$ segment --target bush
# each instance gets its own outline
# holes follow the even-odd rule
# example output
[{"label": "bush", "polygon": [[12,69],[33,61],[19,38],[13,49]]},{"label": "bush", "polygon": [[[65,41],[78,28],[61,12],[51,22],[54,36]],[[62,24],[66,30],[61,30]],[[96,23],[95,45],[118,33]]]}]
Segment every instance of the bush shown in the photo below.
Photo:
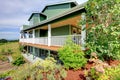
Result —
[{"label": "bush", "polygon": [[20,66],[20,65],[25,63],[25,61],[23,57],[21,56],[19,56],[19,58],[18,56],[14,62],[12,62],[13,65]]},{"label": "bush", "polygon": [[[120,80],[120,65],[117,65],[119,66],[108,68],[106,69],[104,74],[98,73],[99,75],[97,80]],[[101,75],[100,76],[100,74],[101,74]]]},{"label": "bush", "polygon": [[8,55],[11,55],[13,53],[12,49],[8,49],[7,52]]},{"label": "bush", "polygon": [[78,45],[77,45],[70,40],[68,40],[64,46],[58,51],[59,57],[59,58],[63,63],[66,69],[72,68],[75,69],[79,69],[79,68],[84,66],[87,62],[87,60],[84,56],[84,55],[83,51],[82,51],[80,46]]},{"label": "bush", "polygon": [[103,60],[114,59],[120,59],[120,54],[119,56],[120,52],[120,18],[119,13],[120,15],[120,10],[119,6],[120,8],[119,0],[89,0],[86,7],[85,6],[86,10],[86,21],[88,26],[87,29],[87,41],[86,39],[87,44],[87,48],[91,49],[86,53],[89,55],[92,53],[90,52],[95,52],[97,53],[99,58]]},{"label": "bush", "polygon": [[[32,65],[30,64],[25,64],[21,66],[20,65],[17,69],[13,70],[15,71],[10,74],[10,75],[13,79],[14,80],[28,80],[28,78],[31,80],[43,80],[48,78],[48,80],[55,80],[53,79],[57,80],[63,80],[66,76],[66,72],[64,68],[60,65],[57,65],[55,60],[53,59],[55,58],[48,57],[45,61],[41,61],[39,60],[33,64]],[[59,79],[56,77],[55,78],[56,74],[59,74],[57,76],[59,76]]]},{"label": "bush", "polygon": [[47,57],[45,60],[41,61],[39,60],[34,63],[33,67],[40,67],[42,69],[39,71],[43,72],[47,72],[51,70],[55,70],[54,69],[56,66],[56,60],[53,60],[55,59],[51,57]]},{"label": "bush", "polygon": [[24,48],[25,47],[20,45],[19,48],[20,51],[23,52]]}]

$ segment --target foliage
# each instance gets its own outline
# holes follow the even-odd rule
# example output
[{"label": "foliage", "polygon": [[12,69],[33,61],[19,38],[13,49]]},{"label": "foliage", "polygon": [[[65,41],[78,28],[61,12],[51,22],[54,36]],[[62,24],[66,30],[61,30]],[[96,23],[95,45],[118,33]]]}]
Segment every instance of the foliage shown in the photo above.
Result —
[{"label": "foliage", "polygon": [[12,49],[8,49],[7,52],[8,55],[11,55],[13,53]]},{"label": "foliage", "polygon": [[89,0],[87,5],[86,8],[87,13],[86,14],[87,18],[86,20],[88,21],[86,21],[88,25],[87,38],[86,43],[87,41],[87,45],[86,45],[89,49],[86,54],[90,55],[92,51],[97,53],[99,58],[103,60],[110,59],[120,59],[120,29],[120,7],[119,0]]},{"label": "foliage", "polygon": [[32,73],[31,70],[31,65],[27,63],[27,64],[22,65],[17,68],[16,69],[12,71],[12,74],[11,72],[9,76],[11,76],[13,80],[24,80],[28,78],[31,74]]},{"label": "foliage", "polygon": [[42,61],[38,60],[33,66],[33,67],[37,67],[40,66],[41,70],[39,71],[43,72],[47,72],[51,70],[55,70],[54,69],[56,65],[56,60],[53,60],[55,59],[51,57],[47,57],[46,59]]},{"label": "foliage", "polygon": [[5,55],[1,55],[0,53],[0,60],[5,61],[9,60],[8,59]]},{"label": "foliage", "polygon": [[12,55],[14,61],[18,56],[21,56],[20,52],[21,53],[19,50],[19,43],[17,42],[8,42],[10,43],[6,43],[0,46],[0,51],[2,55],[2,50],[4,50],[5,55],[7,51],[8,53],[9,50],[7,49],[10,49],[12,53],[11,55]]},{"label": "foliage", "polygon": [[63,79],[67,77],[67,73],[63,68],[60,72],[61,78]]},{"label": "foliage", "polygon": [[47,79],[50,80],[56,80],[54,76],[54,73],[49,73],[51,74],[47,74]]},{"label": "foliage", "polygon": [[0,39],[0,43],[6,43],[9,42],[5,39]]},{"label": "foliage", "polygon": [[0,74],[0,78],[4,78],[8,76],[10,74],[6,73],[2,74],[4,73]]},{"label": "foliage", "polygon": [[3,54],[5,54],[5,49],[1,49],[1,54],[5,55]]},{"label": "foliage", "polygon": [[12,62],[13,65],[20,66],[20,65],[25,63],[25,61],[23,57],[24,56],[18,56],[20,57],[16,58],[16,60]]},{"label": "foliage", "polygon": [[70,40],[68,39],[65,45],[58,51],[59,55],[59,59],[63,62],[66,69],[72,68],[76,69],[80,69],[79,68],[84,66],[85,65],[87,61],[85,57],[84,58],[84,54],[83,51],[82,51],[80,46],[74,43]]},{"label": "foliage", "polygon": [[[29,78],[32,80],[41,80],[45,79],[50,80],[61,80],[65,78],[66,77],[62,75],[66,75],[66,72],[62,66],[60,65],[55,64],[56,62],[53,58],[49,57],[45,60],[45,63],[47,64],[43,64],[42,62],[43,60],[35,62],[35,63],[31,65],[32,64],[25,64],[20,66],[11,73],[10,75],[13,79],[14,80],[25,80]],[[60,75],[60,79],[56,79],[55,75],[58,74],[59,77]],[[50,62],[51,63],[46,63],[46,61]],[[61,75],[61,73],[63,73],[64,71],[64,74]],[[51,67],[48,69],[46,68]],[[45,73],[46,75],[47,76],[44,75]],[[54,66],[54,70],[53,68]]]},{"label": "foliage", "polygon": [[19,49],[21,52],[24,50],[24,46],[21,46],[20,44]]},{"label": "foliage", "polygon": [[99,80],[119,80],[120,78],[119,74],[120,76],[120,65],[117,65],[119,66],[108,68],[106,69],[104,74],[100,75],[98,79]]}]

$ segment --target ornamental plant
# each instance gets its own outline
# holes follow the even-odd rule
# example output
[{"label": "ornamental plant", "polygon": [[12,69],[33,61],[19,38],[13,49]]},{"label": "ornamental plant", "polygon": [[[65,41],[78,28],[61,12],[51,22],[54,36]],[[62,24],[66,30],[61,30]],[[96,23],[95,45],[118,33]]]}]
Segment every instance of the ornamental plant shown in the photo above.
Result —
[{"label": "ornamental plant", "polygon": [[87,41],[86,47],[90,49],[85,53],[88,55],[89,55],[93,52],[97,53],[98,57],[103,60],[116,59],[120,59],[120,3],[119,5],[120,0],[89,0],[86,7],[85,6],[86,10],[86,21],[88,25],[87,30],[87,36],[86,43]]},{"label": "ornamental plant", "polygon": [[85,55],[81,49],[81,47],[73,42],[72,43],[71,39],[68,39],[66,43],[58,52],[59,58],[63,63],[66,69],[71,69],[69,68],[78,69],[84,66],[87,62],[87,59],[83,56]]}]

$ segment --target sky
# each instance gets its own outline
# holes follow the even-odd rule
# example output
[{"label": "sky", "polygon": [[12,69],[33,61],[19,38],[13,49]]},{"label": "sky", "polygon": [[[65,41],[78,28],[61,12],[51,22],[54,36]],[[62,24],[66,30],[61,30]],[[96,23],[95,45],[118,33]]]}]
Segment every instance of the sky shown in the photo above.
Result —
[{"label": "sky", "polygon": [[[45,6],[45,5],[58,2],[64,1],[66,0],[0,0],[0,39],[8,39],[10,40],[19,39],[20,27],[25,24],[29,24],[29,22],[27,21],[30,16],[32,13],[33,12],[41,12],[41,11]],[[88,0],[75,0],[80,4],[87,1]]]}]

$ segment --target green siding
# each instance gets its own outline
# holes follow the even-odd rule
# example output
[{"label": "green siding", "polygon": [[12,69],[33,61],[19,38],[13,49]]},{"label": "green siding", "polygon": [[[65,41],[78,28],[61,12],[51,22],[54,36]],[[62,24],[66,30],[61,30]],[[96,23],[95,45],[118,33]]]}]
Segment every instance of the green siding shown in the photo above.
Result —
[{"label": "green siding", "polygon": [[69,35],[70,31],[69,33],[70,29],[69,31],[69,26],[62,26],[64,27],[52,28],[51,32],[52,36],[56,36],[65,35]]},{"label": "green siding", "polygon": [[39,37],[39,30],[35,30],[35,37]]},{"label": "green siding", "polygon": [[64,12],[69,9],[70,9],[70,4],[68,2],[67,4],[63,4],[57,5],[49,6],[45,9],[46,10],[42,12],[46,15],[47,15],[47,18],[49,18],[57,15],[62,13],[63,12]]},{"label": "green siding", "polygon": [[40,23],[40,18],[39,14],[34,14],[30,20],[30,25],[35,25],[39,23]]},{"label": "green siding", "polygon": [[46,19],[46,17],[41,15],[40,17],[40,21],[42,21]]},{"label": "green siding", "polygon": [[30,28],[30,26],[28,25],[23,25],[23,30]]}]

